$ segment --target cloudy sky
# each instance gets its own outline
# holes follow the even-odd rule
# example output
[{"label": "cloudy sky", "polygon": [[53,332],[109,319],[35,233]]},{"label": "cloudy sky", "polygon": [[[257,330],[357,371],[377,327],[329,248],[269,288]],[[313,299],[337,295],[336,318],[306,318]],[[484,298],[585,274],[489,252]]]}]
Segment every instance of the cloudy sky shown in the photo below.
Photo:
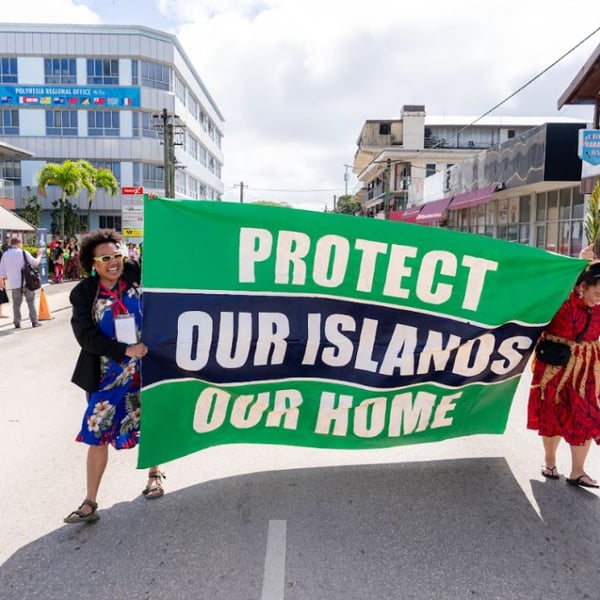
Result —
[{"label": "cloudy sky", "polygon": [[[333,196],[345,193],[344,165],[352,163],[358,135],[365,120],[399,118],[402,104],[424,104],[428,115],[462,115],[476,117],[488,111],[600,27],[600,1],[512,0],[494,4],[477,0],[371,0],[364,2],[333,0],[46,0],[20,0],[3,4],[2,21],[11,22],[141,24],[175,33],[226,118],[224,143],[225,165],[223,172],[226,200],[239,200],[239,181],[246,183],[245,200],[285,201],[296,207],[317,210],[332,206]],[[556,101],[600,42],[599,31],[543,76],[496,111],[492,115],[560,116],[592,119],[592,107],[569,107],[557,112]],[[356,181],[350,177],[349,192]]]}]

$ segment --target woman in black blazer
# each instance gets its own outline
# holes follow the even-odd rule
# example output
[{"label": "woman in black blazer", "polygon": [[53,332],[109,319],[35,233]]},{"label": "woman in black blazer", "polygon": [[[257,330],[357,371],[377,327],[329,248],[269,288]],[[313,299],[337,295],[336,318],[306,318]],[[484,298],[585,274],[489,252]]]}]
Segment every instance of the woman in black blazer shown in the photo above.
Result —
[{"label": "woman in black blazer", "polygon": [[[72,329],[81,349],[71,380],[87,392],[88,401],[81,428],[76,440],[88,445],[87,464],[87,492],[82,504],[64,519],[65,523],[93,522],[99,519],[96,499],[101,480],[108,461],[108,444],[118,449],[132,448],[137,445],[139,434],[140,396],[140,360],[149,350],[141,340],[141,291],[139,287],[140,274],[134,265],[126,265],[120,237],[114,230],[101,229],[87,235],[82,242],[79,256],[82,268],[91,275],[84,279],[71,291],[70,298],[73,310],[71,321]],[[147,499],[156,499],[164,494],[163,481],[164,475],[157,466],[149,470],[147,487],[142,492]]]}]

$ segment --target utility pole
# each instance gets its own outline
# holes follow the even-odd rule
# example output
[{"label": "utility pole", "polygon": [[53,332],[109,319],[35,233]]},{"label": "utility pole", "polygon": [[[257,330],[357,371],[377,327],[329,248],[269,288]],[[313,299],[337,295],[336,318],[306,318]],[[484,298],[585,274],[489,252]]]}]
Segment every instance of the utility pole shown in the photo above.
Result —
[{"label": "utility pole", "polygon": [[348,196],[348,182],[349,178],[348,169],[353,167],[350,165],[344,164],[345,170],[344,178],[345,184],[345,195]]},{"label": "utility pole", "polygon": [[243,203],[244,195],[244,183],[242,180],[240,183],[240,203]]},{"label": "utility pole", "polygon": [[337,212],[337,197],[334,193],[333,198],[333,211],[334,213]]},{"label": "utility pole", "polygon": [[162,113],[153,115],[153,118],[161,120],[157,123],[155,123],[155,127],[162,131],[164,181],[165,186],[164,191],[164,198],[175,198],[175,176],[176,162],[174,146],[183,144],[182,137],[185,126],[178,116],[168,112],[167,108],[163,108]]},{"label": "utility pole", "polygon": [[384,208],[384,214],[385,220],[389,220],[390,205],[390,191],[391,169],[391,161],[388,157],[387,161],[385,173],[385,185]]}]

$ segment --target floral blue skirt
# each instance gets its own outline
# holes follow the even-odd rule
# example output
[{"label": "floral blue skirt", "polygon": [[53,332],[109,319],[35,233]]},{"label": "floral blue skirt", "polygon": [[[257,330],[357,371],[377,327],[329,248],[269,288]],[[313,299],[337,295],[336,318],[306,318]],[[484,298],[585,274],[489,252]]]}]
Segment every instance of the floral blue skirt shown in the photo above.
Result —
[{"label": "floral blue skirt", "polygon": [[[132,448],[138,444],[140,413],[140,360],[126,357],[120,362],[101,355],[101,380],[98,390],[87,395],[88,405],[83,417],[82,427],[75,440],[91,445],[112,445],[117,449]],[[114,320],[118,313],[118,307],[114,301],[114,297],[100,291],[94,306],[94,318],[101,332],[108,337],[115,339]],[[134,314],[139,337],[141,326],[141,310],[139,293],[136,289],[123,286],[119,289],[121,306],[126,308],[129,314]]]}]

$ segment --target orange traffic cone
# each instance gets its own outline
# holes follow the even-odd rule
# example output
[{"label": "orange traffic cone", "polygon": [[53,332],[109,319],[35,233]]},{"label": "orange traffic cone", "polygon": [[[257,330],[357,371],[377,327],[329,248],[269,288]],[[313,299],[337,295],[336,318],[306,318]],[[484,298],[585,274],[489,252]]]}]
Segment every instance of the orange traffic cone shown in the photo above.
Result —
[{"label": "orange traffic cone", "polygon": [[38,313],[38,320],[49,320],[53,318],[50,313],[44,289],[41,287],[40,294],[40,301]]}]

